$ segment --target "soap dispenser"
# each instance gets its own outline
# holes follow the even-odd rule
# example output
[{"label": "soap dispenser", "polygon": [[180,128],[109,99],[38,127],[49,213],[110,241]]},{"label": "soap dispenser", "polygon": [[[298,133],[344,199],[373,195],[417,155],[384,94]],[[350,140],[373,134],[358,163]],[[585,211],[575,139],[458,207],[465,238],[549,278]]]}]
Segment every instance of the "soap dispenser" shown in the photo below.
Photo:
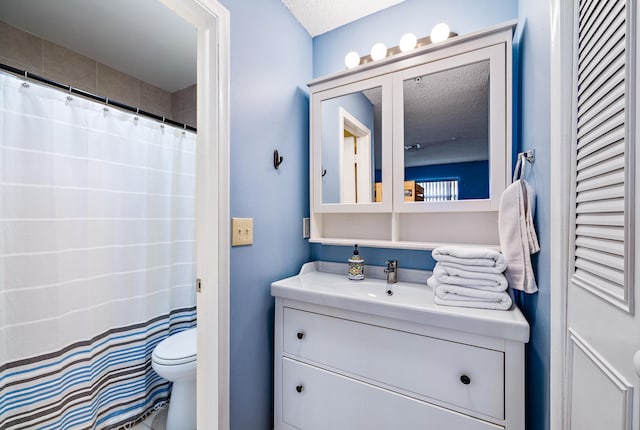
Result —
[{"label": "soap dispenser", "polygon": [[353,280],[364,280],[364,259],[359,255],[358,246],[359,245],[355,245],[352,257],[348,259],[348,279]]}]

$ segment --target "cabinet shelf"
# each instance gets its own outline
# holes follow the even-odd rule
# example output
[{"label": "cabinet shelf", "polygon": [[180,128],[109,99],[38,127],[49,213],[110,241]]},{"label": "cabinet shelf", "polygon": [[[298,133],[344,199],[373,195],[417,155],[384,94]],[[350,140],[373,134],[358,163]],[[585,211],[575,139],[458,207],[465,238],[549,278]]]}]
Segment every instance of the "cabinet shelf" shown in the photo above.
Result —
[{"label": "cabinet shelf", "polygon": [[[388,248],[414,250],[432,250],[439,247],[451,245],[451,243],[445,242],[392,241],[378,240],[369,240],[330,238],[310,238],[309,242],[314,243],[318,243],[326,245],[349,246],[357,245],[363,247]],[[470,247],[479,247],[491,249],[498,251],[501,250],[500,246],[495,244],[487,244],[483,243],[475,244],[456,243],[457,246]]]}]

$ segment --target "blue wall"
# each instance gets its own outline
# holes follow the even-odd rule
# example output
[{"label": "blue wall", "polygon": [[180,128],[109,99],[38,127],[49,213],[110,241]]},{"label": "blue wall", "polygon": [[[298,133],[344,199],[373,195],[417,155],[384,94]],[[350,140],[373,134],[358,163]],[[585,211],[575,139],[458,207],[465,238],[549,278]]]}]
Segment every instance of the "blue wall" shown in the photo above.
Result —
[{"label": "blue wall", "polygon": [[[545,245],[549,243],[549,143],[549,5],[535,0],[458,0],[454,3],[435,0],[411,0],[317,37],[312,40],[279,0],[221,0],[231,13],[231,216],[254,217],[254,246],[231,249],[231,427],[235,430],[272,429],[273,423],[273,300],[270,296],[270,282],[296,273],[302,263],[311,260],[344,261],[351,255],[351,248],[308,244],[301,236],[301,218],[308,215],[308,95],[306,84],[311,78],[344,69],[343,56],[351,49],[365,55],[378,40],[393,47],[404,33],[412,31],[419,37],[428,34],[435,23],[448,22],[453,31],[463,34],[518,17],[520,21],[517,48],[520,54],[519,77],[522,84],[519,93],[517,135],[521,149],[536,148],[536,161],[527,178],[538,191],[538,210],[536,222],[542,250],[536,261],[540,293],[522,299],[521,304],[532,327],[532,340],[527,349],[527,430],[540,430],[549,428],[549,255]],[[361,253],[368,264],[383,265],[386,259],[398,259],[401,267],[431,269],[435,264],[428,251],[362,248]],[[277,172],[272,165],[272,152],[277,148],[284,157],[284,162]]]},{"label": "blue wall", "polygon": [[[273,300],[270,294],[270,282],[297,273],[301,265],[310,259],[308,242],[302,239],[302,218],[309,215],[308,150],[308,93],[306,85],[312,76],[312,39],[279,0],[220,0],[231,13],[231,217],[254,217],[254,245],[231,248],[230,320],[231,375],[231,429],[236,430],[264,430],[273,428]],[[272,164],[274,149],[278,149],[285,160],[276,171]]]},{"label": "blue wall", "polygon": [[517,107],[519,111],[517,128],[518,132],[519,151],[536,149],[535,162],[527,171],[526,179],[537,192],[537,211],[535,222],[541,248],[540,253],[534,257],[534,265],[539,292],[522,298],[519,305],[531,325],[531,340],[527,346],[526,355],[527,430],[549,429],[550,316],[550,252],[549,248],[550,236],[550,165],[549,161],[550,143],[550,2],[542,2],[538,0],[519,0],[519,24],[514,46],[518,59],[517,63],[519,87]]}]

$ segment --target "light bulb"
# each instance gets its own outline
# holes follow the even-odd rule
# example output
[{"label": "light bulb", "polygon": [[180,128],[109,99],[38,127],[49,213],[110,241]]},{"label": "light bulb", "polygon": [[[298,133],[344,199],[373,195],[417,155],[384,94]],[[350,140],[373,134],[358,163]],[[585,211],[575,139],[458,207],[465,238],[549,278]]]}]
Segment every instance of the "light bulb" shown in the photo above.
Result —
[{"label": "light bulb", "polygon": [[399,43],[399,47],[402,53],[403,52],[407,52],[415,48],[417,44],[417,40],[416,36],[412,33],[408,33],[404,35],[403,35]]},{"label": "light bulb", "polygon": [[441,42],[448,39],[450,30],[447,24],[443,23],[438,23],[432,30],[430,34],[430,38],[432,43],[436,43]]},{"label": "light bulb", "polygon": [[370,53],[371,57],[374,61],[380,60],[386,57],[387,53],[387,47],[382,43],[376,43],[371,49]]},{"label": "light bulb", "polygon": [[360,57],[358,53],[354,51],[350,51],[352,52],[347,53],[345,57],[345,64],[348,69],[351,69],[359,65],[360,61]]}]

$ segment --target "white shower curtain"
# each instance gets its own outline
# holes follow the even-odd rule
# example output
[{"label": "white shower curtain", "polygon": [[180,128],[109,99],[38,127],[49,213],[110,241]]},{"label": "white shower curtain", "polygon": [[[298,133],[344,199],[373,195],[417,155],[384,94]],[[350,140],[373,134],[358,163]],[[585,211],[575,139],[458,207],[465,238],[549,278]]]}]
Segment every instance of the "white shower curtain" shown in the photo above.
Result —
[{"label": "white shower curtain", "polygon": [[149,357],[155,345],[167,335],[195,325],[195,134],[44,86],[2,73],[0,77],[0,254],[0,429],[62,429],[113,428],[140,416],[168,397],[169,385],[152,371]]}]

